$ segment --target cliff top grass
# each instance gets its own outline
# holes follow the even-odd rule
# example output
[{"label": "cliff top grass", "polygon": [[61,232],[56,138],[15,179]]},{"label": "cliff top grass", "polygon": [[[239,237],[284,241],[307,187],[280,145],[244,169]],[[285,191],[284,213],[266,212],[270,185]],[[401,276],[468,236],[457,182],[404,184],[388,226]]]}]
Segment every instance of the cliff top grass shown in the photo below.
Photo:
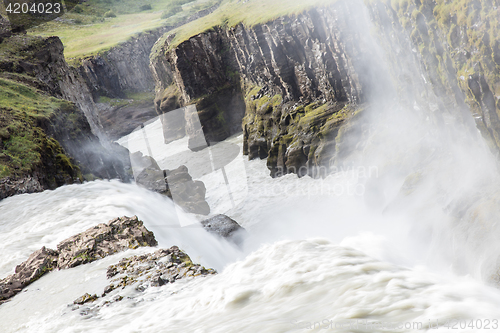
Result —
[{"label": "cliff top grass", "polygon": [[168,48],[173,48],[191,37],[210,30],[217,26],[234,26],[240,23],[250,27],[258,24],[262,24],[283,16],[299,14],[304,11],[311,8],[324,6],[335,2],[338,0],[276,0],[272,1],[266,0],[249,0],[245,2],[237,0],[224,0],[216,10],[211,14],[177,28],[168,34],[176,33]]},{"label": "cliff top grass", "polygon": [[56,110],[66,110],[73,109],[73,105],[69,102],[50,97],[35,89],[11,80],[0,78],[0,149],[0,178],[8,176],[20,176],[32,171],[34,167],[41,162],[41,150],[48,147],[57,152],[60,146],[55,140],[47,138],[41,128],[37,126],[39,122],[49,118]]},{"label": "cliff top grass", "polygon": [[[33,28],[27,32],[31,35],[39,35],[43,37],[58,36],[64,44],[66,60],[72,64],[76,64],[83,58],[101,53],[141,33],[153,30],[162,26],[174,25],[189,16],[199,11],[215,5],[218,0],[147,0],[143,1],[129,0],[88,0],[78,5],[71,11],[55,20]],[[0,14],[5,9],[0,8]]]}]

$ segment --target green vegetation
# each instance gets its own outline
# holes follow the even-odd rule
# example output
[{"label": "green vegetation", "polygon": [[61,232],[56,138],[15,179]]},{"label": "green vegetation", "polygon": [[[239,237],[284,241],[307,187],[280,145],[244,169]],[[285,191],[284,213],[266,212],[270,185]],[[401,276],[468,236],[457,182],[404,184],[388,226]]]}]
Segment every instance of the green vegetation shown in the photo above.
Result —
[{"label": "green vegetation", "polygon": [[[3,40],[0,44],[0,61],[7,63],[12,63],[15,67],[21,61],[31,60],[34,56],[35,51],[42,48],[46,43],[45,39],[41,38],[33,37],[28,37],[21,35],[14,35],[7,39]],[[33,78],[30,79],[27,75],[12,74],[21,78],[22,76],[22,80],[33,80]],[[0,75],[4,75],[8,73],[3,71],[0,71]]]},{"label": "green vegetation", "polygon": [[21,176],[31,172],[42,163],[42,153],[51,157],[60,168],[69,172],[75,168],[57,141],[46,136],[39,124],[47,123],[55,111],[68,113],[74,111],[74,105],[69,102],[44,95],[42,92],[14,81],[0,78],[0,178],[8,176]]},{"label": "green vegetation", "polygon": [[129,92],[125,94],[127,96],[124,98],[109,98],[105,96],[100,96],[98,100],[99,103],[106,103],[114,107],[121,107],[128,106],[130,107],[154,100],[155,96],[154,92],[149,92]]},{"label": "green vegetation", "polygon": [[[465,94],[465,101],[470,107],[472,112],[481,115],[485,118],[489,115],[483,115],[482,100],[488,92],[484,88],[472,90],[471,86],[477,85],[480,77],[484,78],[491,92],[496,98],[496,112],[500,114],[500,104],[497,99],[500,94],[500,17],[494,0],[479,0],[475,1],[463,0],[423,0],[419,1],[411,0],[382,0],[397,12],[400,23],[411,33],[411,40],[418,49],[424,63],[435,91],[451,96],[455,95],[454,88],[457,84]],[[493,122],[486,127],[482,122],[477,124],[490,147],[500,147],[500,126]],[[378,0],[365,0],[371,2]]]},{"label": "green vegetation", "polygon": [[173,31],[175,37],[169,47],[172,48],[191,37],[219,26],[226,26],[231,27],[236,25],[242,23],[248,26],[265,23],[282,16],[287,15],[295,15],[313,7],[328,5],[335,2],[337,0],[312,0],[308,1],[298,0],[277,0],[273,1],[263,0],[251,0],[244,2],[236,0],[225,0],[220,4],[219,8],[209,15],[184,25]]},{"label": "green vegetation", "polygon": [[[217,0],[199,0],[191,2],[187,0],[150,0],[146,2],[131,0],[89,0],[78,5],[70,12],[62,16],[56,21],[52,21],[30,29],[29,34],[47,37],[56,35],[61,39],[65,47],[65,58],[72,64],[76,64],[85,57],[102,53],[138,34],[145,32],[167,25],[173,25],[178,23],[197,12],[217,4]],[[174,7],[175,11],[166,16]],[[4,8],[0,8],[1,14]]]}]

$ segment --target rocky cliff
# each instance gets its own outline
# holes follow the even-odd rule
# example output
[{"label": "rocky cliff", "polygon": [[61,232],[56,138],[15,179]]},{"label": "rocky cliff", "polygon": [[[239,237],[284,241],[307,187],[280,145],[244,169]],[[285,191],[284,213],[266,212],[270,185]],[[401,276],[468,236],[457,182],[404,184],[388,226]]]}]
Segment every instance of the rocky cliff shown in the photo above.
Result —
[{"label": "rocky cliff", "polygon": [[[44,38],[26,35],[22,27],[11,27],[7,21],[0,17],[0,77],[7,79],[1,86],[9,86],[14,92],[9,91],[0,97],[6,99],[2,106],[12,106],[2,110],[9,113],[0,123],[0,163],[0,198],[22,193],[30,193],[86,179],[103,178],[119,178],[127,181],[131,178],[130,161],[127,151],[111,141],[129,133],[139,125],[156,115],[153,102],[154,79],[149,68],[149,56],[152,46],[161,35],[174,27],[168,26],[143,33],[99,55],[86,58],[76,67],[69,66],[64,59],[62,42],[56,37]],[[190,21],[212,12],[215,7],[201,10],[186,20]],[[28,101],[25,94],[17,95],[17,91],[26,88],[29,93]],[[32,144],[17,144],[18,138],[30,140]],[[40,98],[44,103],[43,113],[38,106]],[[19,131],[16,119],[27,131]],[[55,106],[51,97],[55,97],[59,101]]]},{"label": "rocky cliff", "polygon": [[140,33],[127,41],[97,55],[84,58],[77,64],[77,71],[79,75],[85,82],[86,88],[90,93],[87,97],[97,104],[95,113],[103,127],[106,134],[113,140],[130,133],[139,125],[157,115],[153,104],[155,84],[153,75],[149,67],[151,50],[156,41],[167,32],[185,23],[195,20],[212,12],[216,6],[207,9],[201,10],[175,25],[161,27],[153,30]]},{"label": "rocky cliff", "polygon": [[[84,82],[75,70],[68,66],[64,60],[62,43],[57,37],[45,38],[26,36],[23,32],[6,35],[0,44],[0,73],[2,92],[0,131],[2,135],[0,146],[2,150],[0,176],[2,183],[0,198],[20,193],[34,192],[96,177],[129,179],[128,170],[128,154],[122,149],[104,140],[99,122],[94,111],[91,96]],[[30,185],[18,187],[19,182]]]},{"label": "rocky cliff", "polygon": [[349,154],[343,133],[354,130],[363,131],[361,126],[344,126],[350,122],[362,123],[366,101],[383,97],[383,103],[397,102],[412,109],[417,102],[433,122],[446,124],[451,117],[474,135],[474,120],[494,151],[498,151],[498,111],[500,107],[498,76],[497,10],[493,1],[472,1],[466,4],[456,1],[447,3],[414,0],[410,1],[366,1],[366,5],[358,1],[337,1],[332,4],[249,27],[243,24],[233,26],[221,25],[171,47],[172,36],[165,38],[161,51],[153,56],[151,64],[157,83],[156,109],[161,114],[182,105],[196,103],[206,137],[216,142],[236,132],[241,122],[244,135],[245,152],[251,158],[268,158],[268,166],[273,176],[289,173],[320,175],[341,162],[340,157]]}]

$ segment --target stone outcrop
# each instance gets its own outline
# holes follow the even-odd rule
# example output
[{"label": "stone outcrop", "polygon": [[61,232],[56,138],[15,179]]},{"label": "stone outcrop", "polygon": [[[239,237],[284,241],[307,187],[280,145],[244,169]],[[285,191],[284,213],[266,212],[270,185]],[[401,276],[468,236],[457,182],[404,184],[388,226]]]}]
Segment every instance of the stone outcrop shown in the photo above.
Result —
[{"label": "stone outcrop", "polygon": [[[2,119],[0,127],[4,127],[0,147],[2,151],[18,133],[8,127],[10,118],[20,121],[38,137],[38,149],[25,153],[40,154],[40,162],[27,171],[17,172],[15,177],[11,177],[14,181],[32,178],[39,182],[40,186],[32,187],[33,191],[44,189],[51,189],[65,184],[97,178],[118,178],[124,181],[129,181],[130,164],[126,150],[116,145],[110,144],[102,133],[102,128],[95,114],[92,98],[84,82],[64,60],[62,42],[56,37],[44,38],[19,34],[14,34],[4,39],[0,45],[3,51],[0,61],[0,77],[6,80],[4,84],[18,85],[21,91],[31,91],[34,95],[25,95],[28,99],[23,103],[34,103],[34,105],[26,104],[27,110],[36,109],[36,100],[43,100],[52,108],[52,112],[42,111],[37,116],[31,112],[22,114],[24,118],[20,118],[18,111],[6,108],[7,119]],[[12,192],[3,192],[1,196],[9,196]],[[55,97],[52,101],[48,96]]]},{"label": "stone outcrop", "polygon": [[186,166],[181,166],[174,170],[165,170],[165,175],[168,187],[166,195],[171,197],[175,203],[181,207],[187,212],[204,215],[208,215],[210,212],[210,208],[205,199],[206,191],[205,185],[202,181],[194,180],[191,177]]},{"label": "stone outcrop", "polygon": [[[170,104],[165,102],[175,96],[171,83],[177,87],[180,104],[196,102],[205,136],[221,139],[240,130],[237,126],[242,122],[244,135],[244,152],[251,158],[268,158],[268,166],[273,177],[292,172],[301,175],[317,173],[317,168],[331,166],[335,148],[335,138],[344,121],[355,113],[371,91],[372,78],[377,76],[377,65],[370,66],[367,47],[357,43],[355,33],[348,34],[350,12],[346,9],[337,6],[332,8],[313,10],[293,18],[285,17],[249,28],[241,24],[231,28],[216,28],[212,31],[195,36],[169,51],[168,38],[164,47],[166,57],[156,57],[151,63],[158,73],[163,73],[157,83],[157,111],[166,113]],[[212,109],[220,109],[218,115],[213,111],[204,111],[204,105],[216,105]],[[238,106],[226,99],[226,94],[240,101]],[[230,128],[223,134],[219,133],[222,124]],[[211,123],[217,120],[219,129],[213,131]],[[209,114],[210,121],[204,119],[204,114]],[[228,106],[227,110],[221,109],[222,105]]]},{"label": "stone outcrop", "polygon": [[123,217],[112,220],[107,224],[100,224],[84,232],[69,238],[58,244],[57,249],[59,255],[57,265],[59,269],[69,268],[94,261],[127,249],[134,249],[143,246],[156,246],[157,243],[153,234],[145,228],[142,221],[138,220],[137,215],[131,218]]},{"label": "stone outcrop", "polygon": [[7,177],[0,179],[0,200],[5,198],[19,194],[32,193],[39,192],[43,191],[43,187],[40,183],[37,178],[31,176],[27,176],[20,179],[14,179]]},{"label": "stone outcrop", "polygon": [[235,221],[229,217],[222,214],[218,214],[208,219],[201,221],[201,224],[205,230],[211,233],[219,236],[233,242],[238,245],[242,243],[246,234],[246,230],[242,227]]},{"label": "stone outcrop", "polygon": [[177,280],[188,277],[204,276],[210,274],[216,274],[216,271],[212,269],[207,269],[191,261],[190,257],[176,246],[166,249],[162,249],[153,253],[126,258],[121,260],[118,264],[109,266],[107,272],[107,278],[113,282],[104,289],[103,296],[115,289],[120,288],[136,284],[136,290],[144,290],[150,286],[161,286],[167,283],[173,283]]},{"label": "stone outcrop", "polygon": [[24,262],[16,267],[14,274],[0,280],[0,304],[19,293],[22,289],[53,269],[64,269],[73,267],[100,259],[118,252],[143,246],[156,246],[157,242],[152,232],[148,231],[140,220],[135,216],[131,218],[125,217],[113,219],[107,224],[100,224],[81,233],[65,240],[58,244],[56,251],[44,247],[34,253]]},{"label": "stone outcrop", "polygon": [[[149,67],[151,50],[156,41],[165,33],[181,25],[211,13],[217,7],[202,10],[180,22],[171,26],[165,26],[141,33],[98,55],[90,56],[80,60],[75,71],[85,84],[85,89],[89,92],[88,96],[97,107],[94,112],[107,135],[114,140],[133,131],[138,126],[153,117],[157,116],[153,102],[155,85],[153,75]],[[113,99],[110,102],[101,98]]]},{"label": "stone outcrop", "polygon": [[[98,309],[107,304],[123,300],[123,296],[118,294],[127,288],[133,288],[137,291],[142,292],[151,287],[159,287],[182,279],[213,275],[217,273],[214,269],[207,269],[197,264],[194,264],[187,254],[182,251],[175,245],[168,249],[160,249],[153,253],[134,256],[122,259],[119,263],[109,266],[107,270],[107,277],[111,283],[105,287],[103,293],[99,296],[95,294],[91,295],[87,293],[75,300],[73,310],[80,309],[79,305],[86,304],[86,308],[81,310],[82,314],[86,314],[97,311]],[[97,304],[89,304],[95,302]]]},{"label": "stone outcrop", "polygon": [[46,273],[57,267],[58,252],[53,250],[42,247],[40,250],[36,251],[24,262],[16,267],[14,274],[0,280],[0,304],[19,293],[22,289],[38,279]]},{"label": "stone outcrop", "polygon": [[193,180],[186,166],[182,165],[173,170],[161,170],[154,158],[147,156],[143,156],[141,152],[135,152],[131,157],[134,170],[136,183],[145,188],[167,196],[187,212],[196,214],[207,215],[210,213],[210,208],[205,199],[206,191],[205,184],[201,181]]}]

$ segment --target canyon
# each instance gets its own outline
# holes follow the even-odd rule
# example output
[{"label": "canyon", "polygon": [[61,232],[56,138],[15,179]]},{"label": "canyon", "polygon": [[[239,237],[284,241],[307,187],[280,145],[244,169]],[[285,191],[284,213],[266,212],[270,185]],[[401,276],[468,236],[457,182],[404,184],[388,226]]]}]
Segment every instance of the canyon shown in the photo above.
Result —
[{"label": "canyon", "polygon": [[[341,1],[293,15],[280,17],[265,23],[248,26],[242,23],[231,26],[219,25],[172,46],[171,26],[141,34],[102,54],[83,59],[77,67],[68,66],[64,60],[62,45],[56,36],[45,40],[16,33],[4,39],[3,46],[12,38],[21,38],[29,51],[19,63],[6,60],[2,64],[2,76],[32,86],[58,98],[72,102],[74,125],[59,114],[40,126],[57,141],[86,177],[74,172],[56,181],[40,181],[42,185],[33,188],[50,188],[79,179],[112,178],[130,179],[130,173],[126,153],[109,141],[128,133],[147,119],[190,104],[196,105],[207,142],[218,142],[240,131],[244,132],[244,153],[251,158],[266,158],[271,177],[289,173],[322,177],[348,162],[367,138],[366,115],[371,106],[366,102],[372,97],[383,96],[387,105],[397,103],[411,109],[417,103],[435,123],[445,125],[450,118],[464,126],[464,130],[475,136],[477,127],[495,155],[499,147],[499,81],[500,45],[495,36],[498,10],[491,13],[486,8],[493,8],[495,2],[474,0],[464,9],[456,5],[416,0],[393,2],[371,1],[366,4],[385,58],[392,60],[390,65],[381,64],[372,55],[374,42],[367,27],[359,22],[360,3],[353,6]],[[218,8],[214,7],[197,14],[188,21],[212,14]],[[31,168],[29,177],[42,178],[43,173]],[[114,154],[104,154],[105,150],[114,150]],[[83,137],[69,139],[75,133]],[[61,163],[50,162],[62,169]],[[89,146],[82,155],[82,146]],[[353,148],[353,140],[357,141],[357,148]],[[134,93],[137,98],[126,98]]]}]

